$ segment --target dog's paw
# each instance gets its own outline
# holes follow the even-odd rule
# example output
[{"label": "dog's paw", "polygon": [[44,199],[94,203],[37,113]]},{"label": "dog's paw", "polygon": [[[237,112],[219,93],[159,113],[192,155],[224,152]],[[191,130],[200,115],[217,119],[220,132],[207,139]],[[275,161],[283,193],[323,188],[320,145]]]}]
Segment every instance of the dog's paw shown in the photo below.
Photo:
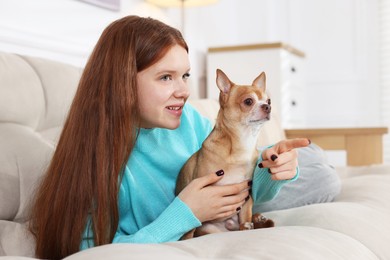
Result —
[{"label": "dog's paw", "polygon": [[270,219],[266,218],[266,217],[259,213],[257,213],[253,215],[252,218],[254,229],[265,228],[274,227],[275,225],[274,221]]},{"label": "dog's paw", "polygon": [[231,218],[225,221],[225,228],[229,230],[230,231],[234,231],[239,230],[240,226],[239,228],[239,223],[235,220]]},{"label": "dog's paw", "polygon": [[254,229],[254,224],[251,222],[246,222],[241,224],[240,225],[240,230],[249,230]]}]

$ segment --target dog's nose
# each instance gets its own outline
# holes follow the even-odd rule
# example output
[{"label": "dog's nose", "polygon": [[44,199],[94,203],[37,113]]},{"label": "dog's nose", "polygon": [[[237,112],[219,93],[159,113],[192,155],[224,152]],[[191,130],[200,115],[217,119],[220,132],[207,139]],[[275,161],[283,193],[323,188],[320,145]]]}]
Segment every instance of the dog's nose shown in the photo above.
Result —
[{"label": "dog's nose", "polygon": [[267,104],[263,104],[262,106],[261,104],[261,108],[264,112],[269,113],[271,112],[271,106]]}]

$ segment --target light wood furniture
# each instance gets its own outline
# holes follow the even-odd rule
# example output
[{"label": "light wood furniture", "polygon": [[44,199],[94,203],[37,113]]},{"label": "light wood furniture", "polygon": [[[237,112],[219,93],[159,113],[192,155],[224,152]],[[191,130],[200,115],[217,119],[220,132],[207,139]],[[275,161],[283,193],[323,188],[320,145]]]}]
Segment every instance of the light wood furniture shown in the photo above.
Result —
[{"label": "light wood furniture", "polygon": [[369,128],[338,128],[296,129],[286,129],[285,132],[287,138],[294,138],[303,137],[308,138],[325,150],[346,150],[347,154],[347,165],[352,166],[357,166],[375,164],[379,164],[383,162],[383,135],[388,133],[388,127],[371,127]]}]

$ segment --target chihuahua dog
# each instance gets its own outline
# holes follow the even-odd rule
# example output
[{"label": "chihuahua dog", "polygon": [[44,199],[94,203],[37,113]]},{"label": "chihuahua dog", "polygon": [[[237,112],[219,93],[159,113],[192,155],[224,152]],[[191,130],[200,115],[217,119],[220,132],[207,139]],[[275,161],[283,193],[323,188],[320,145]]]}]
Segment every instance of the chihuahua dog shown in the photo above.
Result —
[{"label": "chihuahua dog", "polygon": [[[224,177],[214,185],[221,185],[238,183],[246,180],[251,181],[256,164],[260,155],[256,147],[258,135],[262,125],[270,119],[271,103],[265,91],[266,87],[266,76],[263,71],[253,82],[252,85],[238,85],[232,82],[223,71],[217,69],[216,83],[220,91],[219,101],[220,107],[214,128],[210,134],[203,143],[201,148],[193,155],[189,159],[182,168],[177,179],[176,195],[192,180],[223,168],[224,173]],[[181,239],[186,239],[206,234],[236,230],[246,230],[255,228],[270,227],[274,226],[273,221],[264,217],[259,213],[252,216],[252,209],[253,201],[250,195],[240,210],[233,216],[226,218],[202,223],[202,226],[195,229],[184,235]]]}]

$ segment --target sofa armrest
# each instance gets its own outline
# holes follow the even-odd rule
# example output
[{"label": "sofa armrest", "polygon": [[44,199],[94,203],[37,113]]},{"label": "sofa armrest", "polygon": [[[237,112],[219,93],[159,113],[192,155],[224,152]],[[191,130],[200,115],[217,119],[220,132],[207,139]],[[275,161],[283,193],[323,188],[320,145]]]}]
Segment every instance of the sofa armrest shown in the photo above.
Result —
[{"label": "sofa armrest", "polygon": [[347,165],[352,166],[357,166],[375,164],[381,164],[383,161],[383,135],[388,133],[388,127],[371,127],[369,128],[334,128],[302,129],[285,129],[286,137],[291,138],[304,137],[308,138],[325,150],[346,150],[347,156]]}]

